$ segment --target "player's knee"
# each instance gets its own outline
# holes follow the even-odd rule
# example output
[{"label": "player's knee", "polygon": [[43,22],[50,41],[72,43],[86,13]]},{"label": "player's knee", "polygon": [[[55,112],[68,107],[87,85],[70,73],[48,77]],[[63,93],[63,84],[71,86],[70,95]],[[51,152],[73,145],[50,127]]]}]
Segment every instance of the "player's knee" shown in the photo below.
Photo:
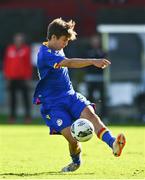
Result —
[{"label": "player's knee", "polygon": [[100,119],[99,117],[95,112],[92,106],[87,106],[82,112],[80,118],[85,118],[91,121],[91,120]]},{"label": "player's knee", "polygon": [[100,118],[97,114],[96,114],[92,112],[90,112],[87,116],[87,118],[85,115],[84,119],[85,118],[92,122],[93,123],[94,121],[94,124],[97,120],[97,122],[102,120]]}]

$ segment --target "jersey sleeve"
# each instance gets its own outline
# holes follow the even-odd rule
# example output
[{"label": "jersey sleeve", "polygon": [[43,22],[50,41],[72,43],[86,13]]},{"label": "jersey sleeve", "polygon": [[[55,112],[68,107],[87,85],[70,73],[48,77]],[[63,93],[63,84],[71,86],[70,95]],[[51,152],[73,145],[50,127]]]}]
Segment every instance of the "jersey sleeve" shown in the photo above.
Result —
[{"label": "jersey sleeve", "polygon": [[45,54],[45,65],[55,68],[60,68],[60,67],[59,63],[63,60],[65,59],[65,55],[63,54],[62,56],[60,53],[56,54],[58,53],[53,53],[48,51],[46,52],[45,52],[44,56]]}]

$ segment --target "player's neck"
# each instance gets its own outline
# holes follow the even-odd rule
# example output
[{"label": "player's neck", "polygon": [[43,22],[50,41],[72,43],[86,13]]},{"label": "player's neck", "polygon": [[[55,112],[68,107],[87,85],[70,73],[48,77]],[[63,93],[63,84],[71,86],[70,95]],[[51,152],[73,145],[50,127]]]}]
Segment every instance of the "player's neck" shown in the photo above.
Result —
[{"label": "player's neck", "polygon": [[56,50],[56,49],[53,42],[49,41],[48,42],[47,47],[51,49]]}]

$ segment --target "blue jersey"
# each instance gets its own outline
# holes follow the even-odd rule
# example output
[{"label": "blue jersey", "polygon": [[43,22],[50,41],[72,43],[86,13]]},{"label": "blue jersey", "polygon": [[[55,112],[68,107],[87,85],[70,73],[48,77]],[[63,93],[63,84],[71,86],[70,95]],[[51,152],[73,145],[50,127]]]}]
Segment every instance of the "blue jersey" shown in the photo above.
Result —
[{"label": "blue jersey", "polygon": [[37,65],[39,77],[40,79],[36,87],[34,95],[33,102],[36,104],[42,104],[41,107],[41,114],[46,123],[50,128],[50,134],[60,133],[63,129],[69,126],[73,123],[74,120],[79,118],[83,110],[87,105],[91,104],[84,96],[80,94],[75,92],[72,86],[72,84],[70,80],[68,72],[68,68],[64,67],[60,67],[59,63],[66,58],[63,52],[64,51],[55,51],[51,49],[44,45],[42,45],[39,50],[38,55]]},{"label": "blue jersey", "polygon": [[73,94],[74,92],[74,88],[73,90],[72,84],[70,80],[67,67],[60,67],[59,64],[61,61],[65,59],[65,55],[64,55],[63,51],[56,51],[47,47],[47,46],[43,44],[40,48],[39,52],[38,53],[37,65],[39,78],[40,79],[37,85],[35,90],[33,102],[36,104],[39,104],[44,102],[51,103],[50,99],[51,100],[56,100],[54,99],[59,98],[69,94]]}]

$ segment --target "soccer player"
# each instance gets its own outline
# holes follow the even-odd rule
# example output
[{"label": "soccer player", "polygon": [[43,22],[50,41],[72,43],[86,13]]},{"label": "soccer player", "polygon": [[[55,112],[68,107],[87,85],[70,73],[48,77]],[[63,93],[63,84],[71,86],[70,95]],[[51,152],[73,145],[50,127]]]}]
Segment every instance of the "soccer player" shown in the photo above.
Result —
[{"label": "soccer player", "polygon": [[75,120],[79,118],[83,118],[87,119],[93,123],[95,130],[96,135],[110,147],[113,151],[114,156],[120,156],[123,148],[125,144],[125,137],[123,134],[119,134],[116,138],[112,135],[108,129],[100,119],[95,113],[94,109],[91,102],[87,100],[84,96],[74,90],[68,74],[68,68],[81,68],[86,67],[92,65],[98,68],[105,68],[111,63],[106,59],[92,59],[72,58],[70,59],[66,57],[63,52],[63,48],[67,46],[69,41],[76,39],[76,33],[74,30],[75,22],[71,20],[69,21],[65,21],[61,18],[57,18],[52,21],[48,26],[47,35],[47,42],[44,42],[40,49],[38,53],[38,60],[37,62],[38,72],[40,80],[37,85],[35,91],[33,100],[34,104],[41,104],[41,112],[42,116],[50,130],[50,134],[59,134],[63,135],[68,142],[70,154],[72,161],[70,164],[63,168],[62,167],[62,172],[69,172],[77,170],[81,164],[81,148],[80,143],[75,140],[72,136],[70,130],[70,126]]}]

